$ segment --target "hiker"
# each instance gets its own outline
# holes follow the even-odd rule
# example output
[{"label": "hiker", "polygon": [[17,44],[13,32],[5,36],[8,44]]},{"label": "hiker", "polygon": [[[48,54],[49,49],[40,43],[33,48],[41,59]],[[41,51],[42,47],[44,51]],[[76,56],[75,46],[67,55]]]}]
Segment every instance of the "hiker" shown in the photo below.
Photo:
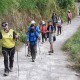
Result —
[{"label": "hiker", "polygon": [[[30,30],[32,25],[34,25],[36,31],[40,34],[40,30],[39,26],[37,26],[35,21],[33,20],[32,20],[29,27],[28,28],[28,33]],[[30,57],[31,55],[30,53],[31,49],[30,51],[30,46],[28,44],[28,52],[27,56]],[[26,33],[26,35],[27,35],[27,34]]]},{"label": "hiker", "polygon": [[6,22],[2,22],[2,26],[3,30],[1,30],[0,35],[0,39],[2,39],[2,53],[4,57],[4,68],[5,66],[4,72],[4,76],[8,76],[9,74],[9,72],[11,72],[13,68],[14,57],[15,51],[15,40],[19,39],[18,38],[18,35],[15,33],[13,29],[9,29],[8,23]]},{"label": "hiker", "polygon": [[27,45],[31,47],[30,48],[32,58],[32,62],[34,62],[36,58],[37,48],[37,39],[41,40],[40,39],[39,34],[36,29],[35,27],[36,26],[32,24],[30,27],[29,32],[28,30],[27,41]]},{"label": "hiker", "polygon": [[69,9],[67,15],[68,25],[70,23],[71,25],[72,14],[70,10]]},{"label": "hiker", "polygon": [[42,21],[42,25],[40,27],[41,32],[42,36],[42,43],[44,43],[44,38],[46,42],[47,38],[47,27],[45,21]]},{"label": "hiker", "polygon": [[58,32],[57,30],[57,35],[61,34],[62,25],[62,21],[60,17],[58,17],[57,24],[57,28]]},{"label": "hiker", "polygon": [[50,49],[49,53],[51,56],[51,53],[54,53],[53,46],[53,37],[54,27],[51,20],[50,22],[49,20],[47,30],[48,34],[49,32],[49,37]]},{"label": "hiker", "polygon": [[53,13],[52,16],[52,18],[54,29],[56,32],[56,29],[57,17],[56,13]]}]

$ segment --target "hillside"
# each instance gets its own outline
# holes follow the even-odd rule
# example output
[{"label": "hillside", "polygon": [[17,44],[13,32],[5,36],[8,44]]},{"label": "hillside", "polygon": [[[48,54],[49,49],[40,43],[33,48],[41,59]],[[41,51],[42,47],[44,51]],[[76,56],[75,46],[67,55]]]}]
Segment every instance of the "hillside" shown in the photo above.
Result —
[{"label": "hillside", "polygon": [[57,15],[61,16],[63,20],[66,20],[66,14],[68,9],[70,9],[73,13],[74,16],[76,13],[76,9],[75,5],[74,0],[0,0],[0,24],[2,21],[6,21],[9,22],[10,26],[14,27],[14,26],[18,28],[23,27],[21,26],[25,26],[25,28],[32,19],[33,19],[37,21],[40,21],[42,19],[46,20],[50,19],[53,11],[54,11],[58,14]]}]

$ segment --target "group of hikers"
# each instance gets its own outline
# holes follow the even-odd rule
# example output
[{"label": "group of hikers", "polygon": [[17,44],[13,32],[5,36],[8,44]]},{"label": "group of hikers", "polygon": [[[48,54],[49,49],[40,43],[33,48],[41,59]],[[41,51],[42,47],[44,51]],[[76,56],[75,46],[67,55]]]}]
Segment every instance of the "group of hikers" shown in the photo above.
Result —
[{"label": "group of hikers", "polygon": [[[40,27],[38,26],[34,20],[32,20],[30,26],[29,25],[28,30],[26,34],[26,44],[30,50],[30,54],[27,55],[30,55],[32,58],[32,62],[34,62],[36,58],[37,48],[37,44],[39,40],[40,42],[41,38],[40,40],[40,34],[42,35],[42,43],[43,45],[44,41],[47,41],[47,37],[49,39],[50,47],[49,55],[51,55],[53,52],[54,54],[53,43],[56,39],[56,35],[55,35],[57,31],[57,35],[61,34],[62,25],[62,21],[61,18],[56,15],[56,13],[53,13],[51,18],[53,19],[49,20],[47,24],[46,23],[45,21],[41,21],[40,23]],[[0,35],[0,39],[2,39],[2,53],[4,57],[4,76],[8,76],[10,71],[11,73],[13,69],[14,56],[15,52],[15,40],[16,42],[19,38],[19,37],[16,32],[12,29],[9,29],[9,26],[7,22],[2,22],[2,26],[3,30],[1,30]],[[71,13],[69,9],[67,16],[68,24],[69,22],[71,23],[72,14]]]}]

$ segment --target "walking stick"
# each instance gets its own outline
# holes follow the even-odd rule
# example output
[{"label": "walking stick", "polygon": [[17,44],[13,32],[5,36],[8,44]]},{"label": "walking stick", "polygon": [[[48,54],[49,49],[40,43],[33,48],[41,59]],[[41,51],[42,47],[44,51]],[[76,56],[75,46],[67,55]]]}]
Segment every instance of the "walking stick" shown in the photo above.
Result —
[{"label": "walking stick", "polygon": [[39,56],[41,51],[40,48],[39,40],[38,42],[39,52]]},{"label": "walking stick", "polygon": [[18,72],[18,78],[19,76],[19,64],[18,53],[18,49],[17,51],[17,60]]},{"label": "walking stick", "polygon": [[24,44],[25,46],[25,58],[27,56],[26,51],[26,43]]},{"label": "walking stick", "polygon": [[[18,51],[17,47],[16,47],[17,55],[17,61],[18,73],[18,79],[19,77],[19,60],[18,55]],[[16,45],[18,44],[18,41],[16,41]]]}]

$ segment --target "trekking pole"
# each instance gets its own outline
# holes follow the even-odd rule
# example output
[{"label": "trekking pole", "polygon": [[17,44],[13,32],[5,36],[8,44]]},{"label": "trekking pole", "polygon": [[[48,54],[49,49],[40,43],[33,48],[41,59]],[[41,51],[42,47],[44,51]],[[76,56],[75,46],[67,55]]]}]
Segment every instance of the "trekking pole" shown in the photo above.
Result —
[{"label": "trekking pole", "polygon": [[25,58],[27,56],[26,51],[26,43],[24,44],[25,46]]},{"label": "trekking pole", "polygon": [[39,52],[39,56],[41,51],[40,48],[39,40],[38,42]]},{"label": "trekking pole", "polygon": [[17,60],[18,72],[18,78],[19,76],[19,62],[18,59],[19,61],[18,56],[18,49],[17,51]]}]

